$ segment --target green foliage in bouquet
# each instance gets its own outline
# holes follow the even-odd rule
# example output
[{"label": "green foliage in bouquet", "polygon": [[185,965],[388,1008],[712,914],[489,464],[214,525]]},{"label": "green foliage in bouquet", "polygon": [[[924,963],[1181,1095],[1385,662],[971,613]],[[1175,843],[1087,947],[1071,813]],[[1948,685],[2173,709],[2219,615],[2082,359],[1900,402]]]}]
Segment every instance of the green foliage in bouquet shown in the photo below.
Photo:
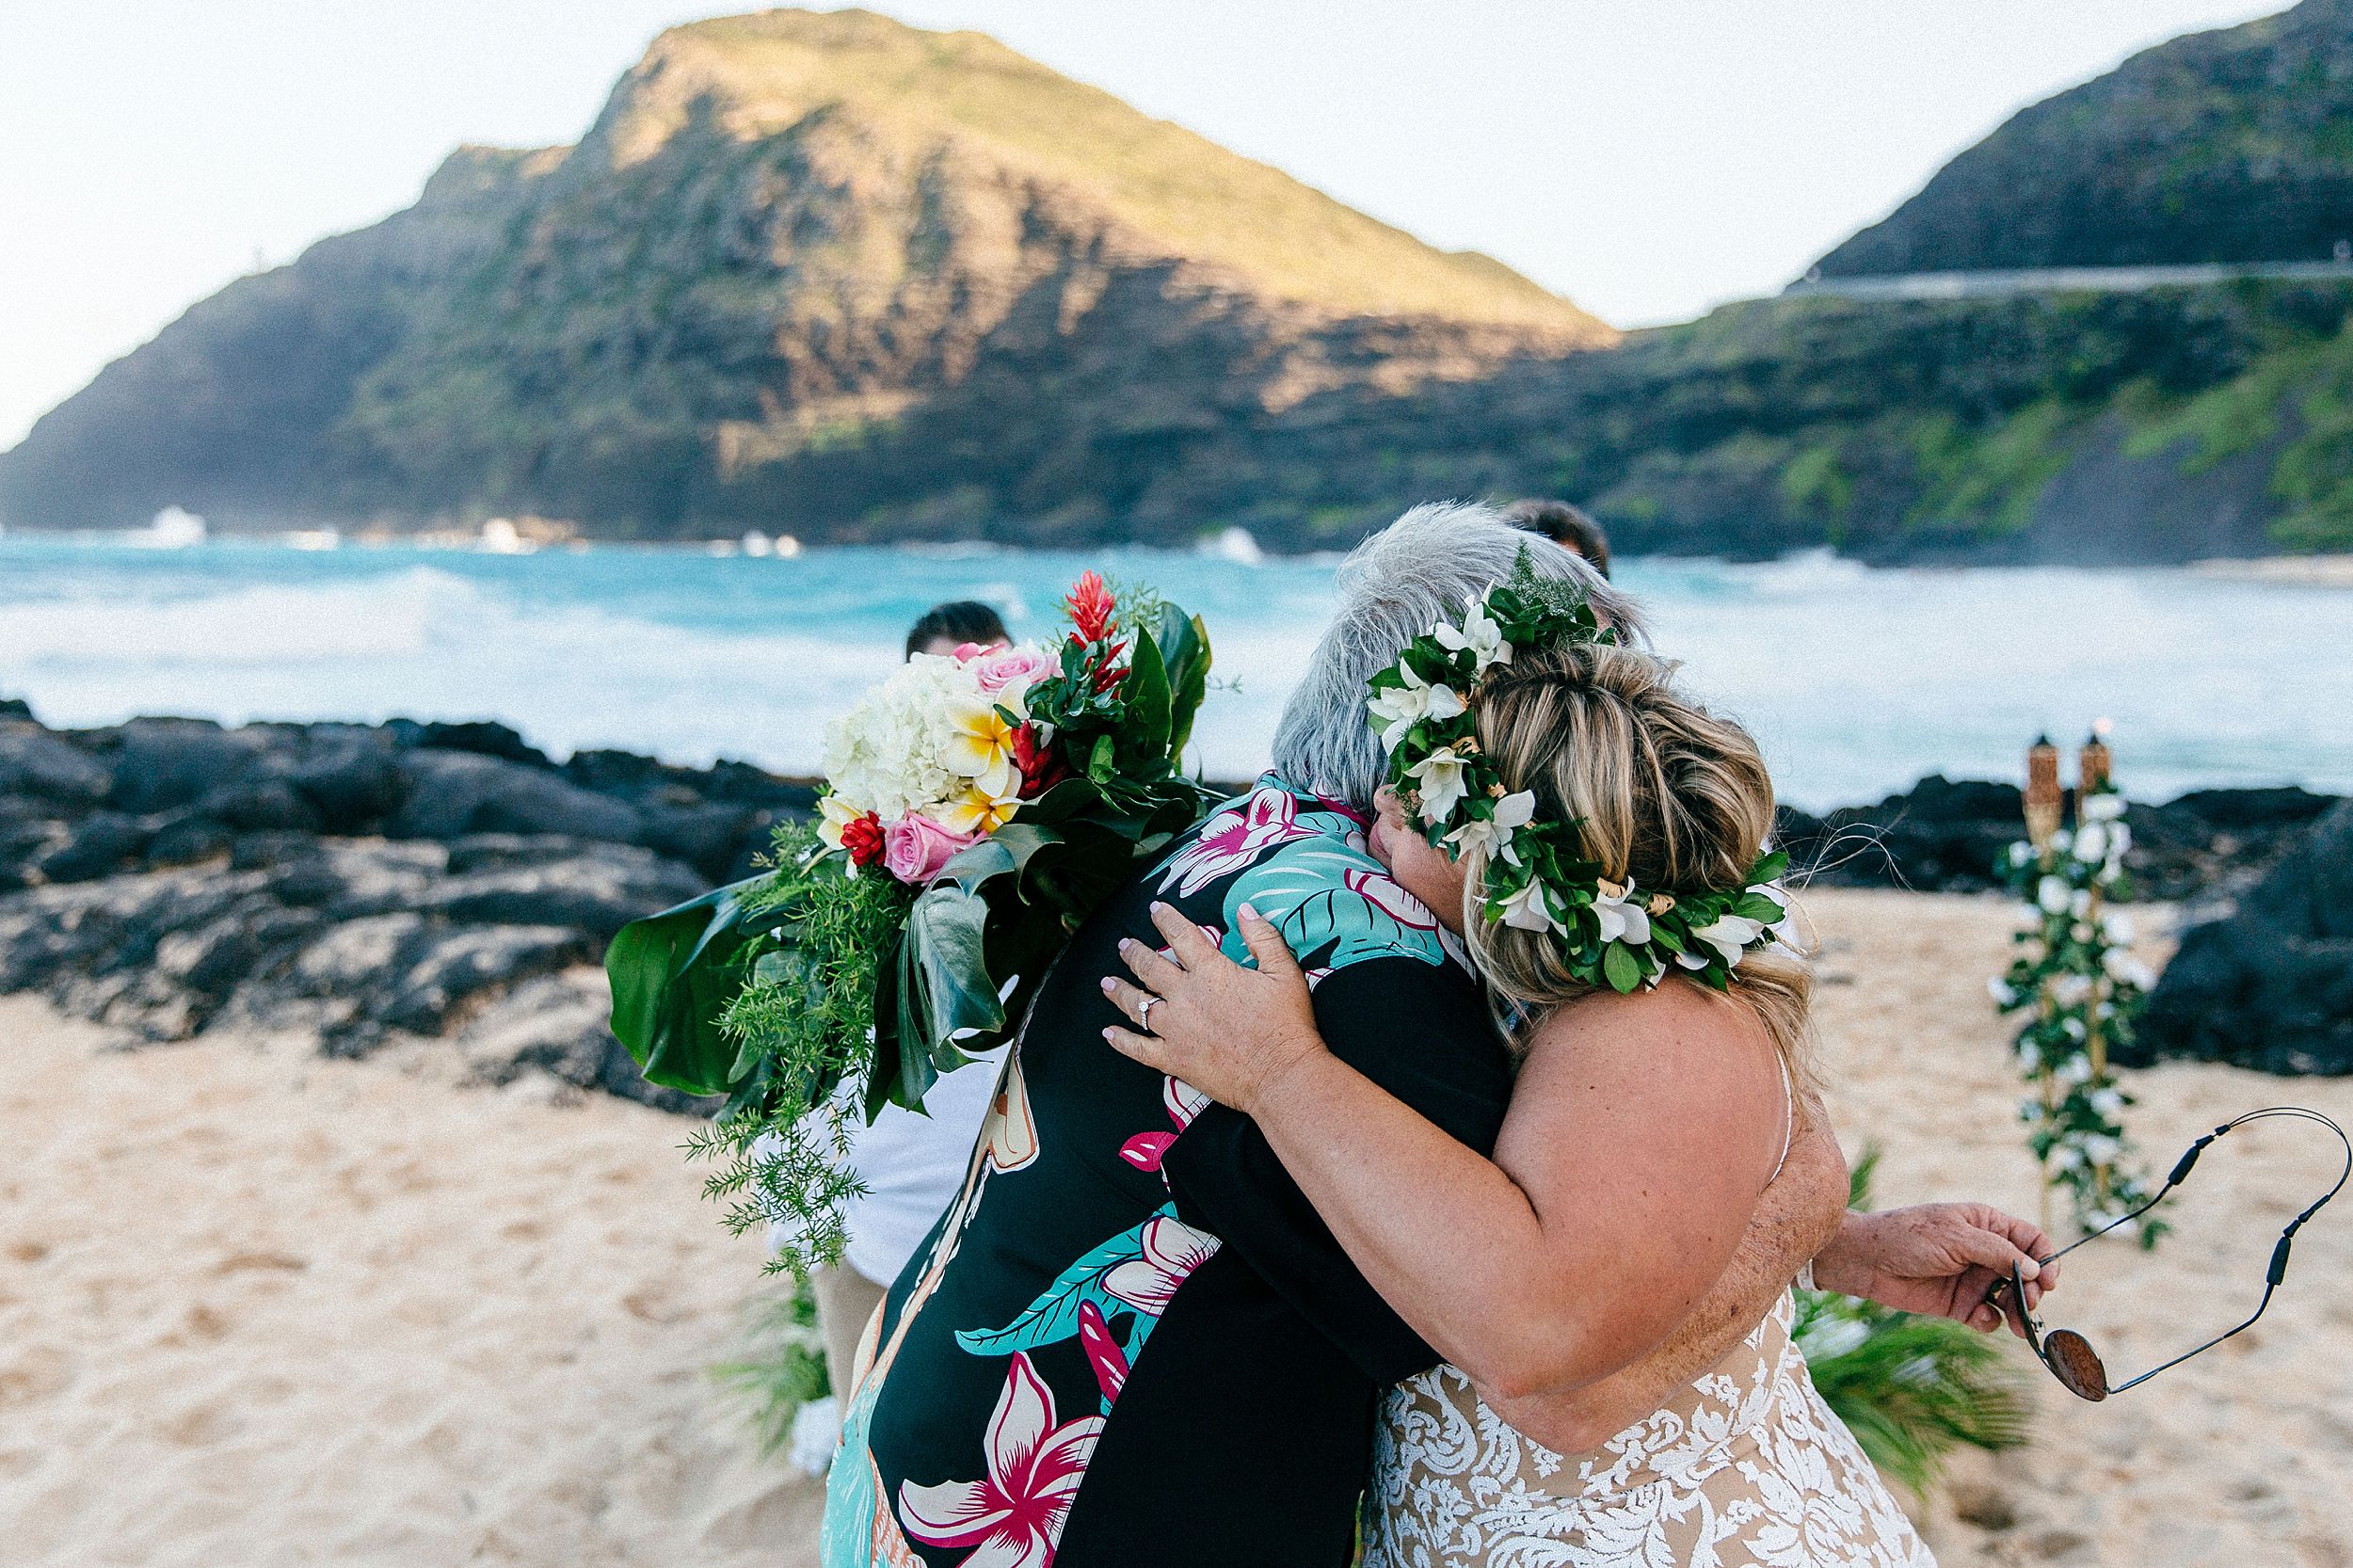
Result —
[{"label": "green foliage in bouquet", "polygon": [[[1951,1452],[1963,1446],[1993,1451],[2022,1446],[2026,1440],[2029,1408],[2022,1379],[2006,1358],[1999,1340],[1945,1319],[1914,1316],[1868,1302],[1824,1292],[1800,1290],[1794,1338],[1806,1356],[1816,1386],[1878,1467],[1919,1495],[1939,1478]],[[1850,1207],[1866,1209],[1879,1150],[1870,1147],[1855,1164],[1850,1180]]]},{"label": "green foliage in bouquet", "polygon": [[800,1272],[840,1256],[841,1202],[857,1189],[842,1160],[852,1115],[872,1116],[888,1102],[919,1111],[933,1081],[1009,1038],[1055,956],[1091,912],[1198,819],[1209,798],[1176,765],[1206,688],[1211,651],[1201,621],[1145,594],[1117,603],[1091,572],[1069,601],[1075,630],[1048,652],[1051,664],[997,713],[1019,758],[1017,804],[918,885],[897,880],[878,860],[879,828],[844,808],[827,817],[852,824],[836,839],[800,823],[778,829],[770,872],[625,927],[608,952],[616,1032],[654,1083],[728,1098],[716,1120],[690,1142],[692,1154],[718,1162],[705,1191],[727,1204],[731,1231],[780,1221],[772,1268]]}]

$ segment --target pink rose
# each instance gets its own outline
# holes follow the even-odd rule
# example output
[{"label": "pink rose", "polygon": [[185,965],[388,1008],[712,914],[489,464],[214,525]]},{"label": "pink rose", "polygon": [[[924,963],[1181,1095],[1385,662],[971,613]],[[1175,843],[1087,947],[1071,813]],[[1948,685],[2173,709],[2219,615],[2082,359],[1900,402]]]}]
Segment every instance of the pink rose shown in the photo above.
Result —
[{"label": "pink rose", "polygon": [[1056,666],[1042,649],[1014,647],[984,655],[975,665],[976,680],[983,694],[996,696],[1011,685],[1026,688],[1049,673]]},{"label": "pink rose", "polygon": [[979,840],[980,834],[957,834],[920,813],[911,813],[883,827],[885,871],[902,882],[918,886],[928,883],[957,852]]}]

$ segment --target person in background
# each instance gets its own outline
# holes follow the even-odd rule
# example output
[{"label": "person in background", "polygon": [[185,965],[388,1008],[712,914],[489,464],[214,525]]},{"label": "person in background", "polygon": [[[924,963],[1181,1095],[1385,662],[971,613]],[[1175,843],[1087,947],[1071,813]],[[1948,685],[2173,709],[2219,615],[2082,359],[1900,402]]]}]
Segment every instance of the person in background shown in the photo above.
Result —
[{"label": "person in background", "polygon": [[1516,527],[1539,534],[1557,542],[1592,564],[1606,580],[1609,575],[1609,549],[1605,532],[1587,512],[1566,501],[1527,498],[1501,508],[1506,519]]},{"label": "person in background", "polygon": [[[859,1336],[888,1288],[957,1192],[996,1082],[1002,1048],[938,1080],[926,1096],[922,1114],[888,1105],[870,1126],[854,1117],[848,1162],[868,1190],[845,1205],[845,1250],[838,1263],[814,1270],[811,1280],[831,1384],[837,1393],[847,1388]],[[952,656],[960,647],[1004,648],[1012,640],[998,612],[979,600],[953,600],[935,606],[916,620],[905,639],[905,655]]]},{"label": "person in background", "polygon": [[936,605],[917,619],[907,633],[904,651],[908,659],[919,653],[946,657],[952,656],[958,648],[971,644],[986,648],[1009,647],[1010,636],[999,614],[989,604],[975,600],[952,600]]}]

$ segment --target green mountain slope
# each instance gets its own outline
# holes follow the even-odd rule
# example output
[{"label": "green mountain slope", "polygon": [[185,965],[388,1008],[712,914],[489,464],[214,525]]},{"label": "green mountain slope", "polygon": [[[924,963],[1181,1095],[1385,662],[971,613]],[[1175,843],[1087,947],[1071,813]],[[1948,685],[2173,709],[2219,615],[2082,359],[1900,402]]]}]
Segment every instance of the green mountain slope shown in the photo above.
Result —
[{"label": "green mountain slope", "polygon": [[2144,52],[2106,75],[2023,110],[1979,144],[1957,157],[1889,218],[1860,232],[1821,259],[1819,272],[1829,278],[1958,270],[2328,260],[2340,241],[2353,241],[2353,0],[2307,0],[2286,12],[2233,28],[2186,36]]},{"label": "green mountain slope", "polygon": [[1392,397],[1436,380],[1488,375],[1518,354],[1559,355],[1616,341],[1610,328],[1486,258],[1437,251],[1289,179],[970,34],[926,34],[869,13],[777,11],[674,28],[623,79],[579,147],[527,153],[468,149],[450,159],[412,209],[214,296],[46,418],[0,464],[0,520],[25,526],[119,526],[177,503],[232,527],[305,520],[409,525],[525,511],[572,519],[601,534],[669,537],[766,526],[817,536],[980,532],[1007,516],[1049,535],[1198,528],[1156,480],[1205,436],[1276,418],[1316,393],[1362,385]]}]

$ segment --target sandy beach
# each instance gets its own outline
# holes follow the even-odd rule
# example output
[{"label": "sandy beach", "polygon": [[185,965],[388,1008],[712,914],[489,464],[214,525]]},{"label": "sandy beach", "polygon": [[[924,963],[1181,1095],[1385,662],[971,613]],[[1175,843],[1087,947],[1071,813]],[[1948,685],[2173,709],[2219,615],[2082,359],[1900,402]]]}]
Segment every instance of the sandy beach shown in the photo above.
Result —
[{"label": "sandy beach", "polygon": [[[26,997],[0,1004],[0,1512],[1,1556],[30,1568],[126,1564],[807,1564],[814,1561],[818,1489],[757,1451],[743,1416],[706,1374],[735,1350],[741,1304],[757,1286],[758,1247],[728,1239],[680,1156],[680,1119],[532,1077],[502,1090],[464,1084],[440,1058],[321,1061],[297,1038],[223,1034],[136,1051]],[[1995,1458],[1965,1456],[1921,1516],[1945,1563],[2353,1565],[2344,1487],[2353,1469],[2353,1207],[2314,1221],[2269,1317],[2229,1347],[2101,1408],[2038,1381],[2035,1446]],[[1850,1148],[1882,1143],[1881,1203],[1975,1196],[2032,1211],[2034,1176],[2012,1116],[2018,1094],[1983,982],[2003,962],[2010,914],[1998,900],[1824,891],[1807,900],[1825,941],[1822,1026],[1837,1118]],[[2176,1212],[2177,1233],[2153,1256],[2120,1246],[2078,1256],[2049,1317],[2084,1327],[2120,1368],[2136,1370],[2250,1308],[2278,1227],[2333,1175],[2332,1143],[2266,1127],[2210,1152]],[[2353,1119],[2353,1083],[2171,1065],[2135,1078],[2137,1130],[2157,1164],[2225,1114],[2290,1098]]]}]

